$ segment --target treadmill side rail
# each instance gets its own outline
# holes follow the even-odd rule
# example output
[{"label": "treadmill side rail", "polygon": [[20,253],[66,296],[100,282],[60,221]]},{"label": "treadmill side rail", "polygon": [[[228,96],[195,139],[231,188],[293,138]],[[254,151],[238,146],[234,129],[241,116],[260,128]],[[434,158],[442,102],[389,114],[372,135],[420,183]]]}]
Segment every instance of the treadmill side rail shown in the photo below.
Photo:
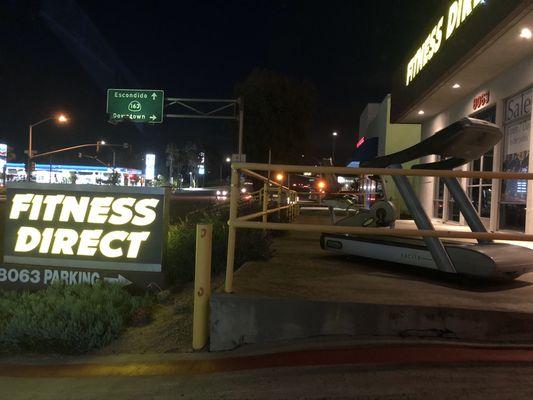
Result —
[{"label": "treadmill side rail", "polygon": [[[446,177],[443,180],[449,191],[459,208],[461,213],[464,217],[472,232],[487,232],[487,231],[480,218],[477,212],[456,178]],[[491,240],[478,240],[478,243],[491,243]]]},{"label": "treadmill side rail", "polygon": [[[425,212],[410,183],[406,176],[392,176],[393,180],[397,187],[404,201],[411,213],[416,224],[419,229],[428,230],[435,230],[431,221]],[[450,273],[456,273],[456,270],[439,237],[425,237],[424,240],[439,270]],[[402,168],[402,166],[398,164],[389,166],[395,168]]]}]

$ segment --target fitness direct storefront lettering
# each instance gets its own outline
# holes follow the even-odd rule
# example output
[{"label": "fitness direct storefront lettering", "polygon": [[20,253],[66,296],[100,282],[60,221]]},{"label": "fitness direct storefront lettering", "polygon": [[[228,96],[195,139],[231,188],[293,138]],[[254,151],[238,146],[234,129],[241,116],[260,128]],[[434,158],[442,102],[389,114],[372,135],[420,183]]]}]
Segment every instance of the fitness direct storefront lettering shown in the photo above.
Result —
[{"label": "fitness direct storefront lettering", "polygon": [[430,32],[421,46],[416,51],[408,63],[406,70],[406,74],[405,85],[408,86],[411,82],[440,49],[443,42],[447,40],[452,36],[454,32],[471,14],[476,7],[484,2],[481,0],[456,0],[451,3],[449,7],[446,15],[441,16],[437,23]]}]

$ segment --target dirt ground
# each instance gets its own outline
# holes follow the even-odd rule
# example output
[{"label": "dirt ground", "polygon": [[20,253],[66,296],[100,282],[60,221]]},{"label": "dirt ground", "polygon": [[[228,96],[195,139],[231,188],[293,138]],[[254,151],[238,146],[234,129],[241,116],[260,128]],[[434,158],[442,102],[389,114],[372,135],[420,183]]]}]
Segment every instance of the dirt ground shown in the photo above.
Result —
[{"label": "dirt ground", "polygon": [[[152,312],[152,319],[147,325],[130,327],[117,339],[107,346],[92,353],[96,355],[131,354],[164,353],[184,353],[193,352],[192,345],[193,294],[194,284],[190,283],[172,290],[167,300],[155,306]],[[213,291],[223,283],[223,276],[213,277],[212,286]]]},{"label": "dirt ground", "polygon": [[151,322],[144,326],[130,327],[117,339],[105,347],[94,352],[95,355],[160,353],[183,352],[192,352],[192,322],[193,300],[193,284],[188,284],[171,294],[165,303],[156,305],[153,310]]}]

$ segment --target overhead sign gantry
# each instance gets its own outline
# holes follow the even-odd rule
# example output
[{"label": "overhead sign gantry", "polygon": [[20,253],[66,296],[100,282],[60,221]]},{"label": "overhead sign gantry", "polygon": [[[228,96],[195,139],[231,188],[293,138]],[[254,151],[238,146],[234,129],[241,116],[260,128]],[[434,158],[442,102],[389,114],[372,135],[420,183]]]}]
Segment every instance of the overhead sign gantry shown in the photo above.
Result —
[{"label": "overhead sign gantry", "polygon": [[[107,89],[107,113],[110,122],[117,122],[128,120],[135,123],[163,123],[163,117],[169,118],[234,120],[238,122],[239,137],[238,142],[238,154],[242,155],[243,139],[243,102],[241,98],[235,99],[205,99],[164,97],[164,90],[140,89]],[[167,114],[163,113],[163,108],[167,108]],[[175,112],[169,112],[168,108],[173,108]]]}]

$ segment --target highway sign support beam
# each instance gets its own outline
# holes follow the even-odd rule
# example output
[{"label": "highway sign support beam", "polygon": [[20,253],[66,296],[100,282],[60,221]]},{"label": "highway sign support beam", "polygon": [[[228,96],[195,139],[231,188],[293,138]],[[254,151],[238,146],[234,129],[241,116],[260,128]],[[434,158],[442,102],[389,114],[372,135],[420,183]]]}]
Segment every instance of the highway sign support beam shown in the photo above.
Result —
[{"label": "highway sign support beam", "polygon": [[[232,120],[238,121],[239,131],[239,144],[238,153],[243,154],[243,98],[233,99],[202,99],[180,98],[166,98],[167,103],[166,108],[174,106],[175,109],[177,106],[180,113],[166,113],[164,117],[169,118],[204,119],[209,119]],[[199,109],[199,104],[206,105],[210,105],[205,112]]]}]

